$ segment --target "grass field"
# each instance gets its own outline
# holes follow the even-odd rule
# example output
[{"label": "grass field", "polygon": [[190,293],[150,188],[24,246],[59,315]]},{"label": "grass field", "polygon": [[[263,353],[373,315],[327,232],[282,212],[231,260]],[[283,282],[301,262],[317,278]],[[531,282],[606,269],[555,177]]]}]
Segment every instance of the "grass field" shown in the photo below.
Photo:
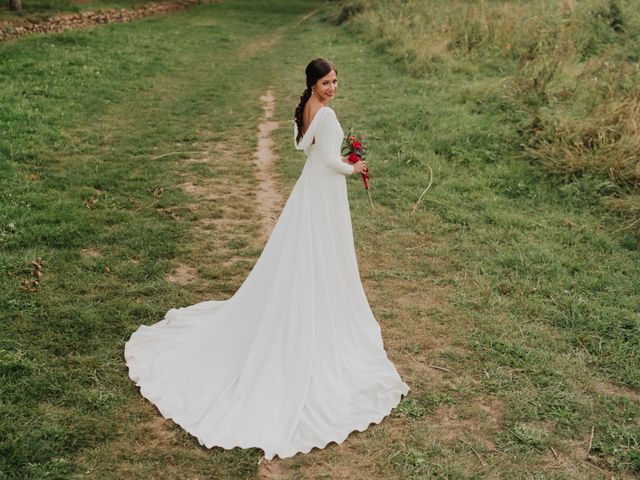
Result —
[{"label": "grass field", "polygon": [[[337,6],[325,2],[231,0],[200,6],[173,15],[46,36],[31,36],[0,45],[0,479],[276,478],[420,479],[425,478],[583,479],[632,478],[640,474],[640,244],[632,229],[621,229],[618,215],[593,195],[598,176],[583,175],[569,182],[553,177],[521,158],[522,128],[529,120],[525,112],[486,85],[494,85],[470,57],[466,68],[411,75],[388,49],[375,43],[356,24],[332,25]],[[292,111],[304,87],[303,70],[308,61],[322,54],[338,66],[341,88],[333,105],[343,125],[368,135],[374,216],[358,177],[347,180],[360,272],[372,309],[381,325],[387,352],[413,391],[387,419],[342,443],[277,463],[276,472],[265,473],[259,464],[260,450],[207,450],[156,412],[128,378],[122,354],[124,343],[139,324],[158,322],[169,308],[233,295],[261,252],[252,163],[261,111],[260,97],[270,87],[276,96],[276,119],[283,123],[273,136],[280,159],[274,174],[285,199],[302,168],[302,156],[292,148]],[[430,181],[430,167],[434,182],[413,215],[413,206]]]},{"label": "grass field", "polygon": [[478,101],[498,99],[522,115],[520,131],[521,155],[544,171],[568,183],[585,176],[580,188],[591,190],[594,197],[618,216],[620,228],[629,229],[640,236],[640,129],[637,119],[640,114],[640,73],[638,50],[640,34],[640,13],[634,0],[528,1],[515,0],[479,2],[431,0],[348,0],[332,17],[335,23],[348,23],[367,40],[389,54],[408,74],[421,78],[451,78],[451,73],[474,82],[466,82]]}]

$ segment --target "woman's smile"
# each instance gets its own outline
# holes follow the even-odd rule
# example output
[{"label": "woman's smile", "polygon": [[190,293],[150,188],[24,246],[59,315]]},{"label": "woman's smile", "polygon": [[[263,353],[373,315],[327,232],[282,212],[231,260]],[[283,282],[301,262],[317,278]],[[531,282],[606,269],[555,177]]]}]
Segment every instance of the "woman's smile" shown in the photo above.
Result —
[{"label": "woman's smile", "polygon": [[314,87],[314,91],[319,101],[323,103],[323,104],[330,100],[335,96],[337,89],[337,84],[338,82],[336,72],[332,69],[328,74],[321,78],[317,81]]}]

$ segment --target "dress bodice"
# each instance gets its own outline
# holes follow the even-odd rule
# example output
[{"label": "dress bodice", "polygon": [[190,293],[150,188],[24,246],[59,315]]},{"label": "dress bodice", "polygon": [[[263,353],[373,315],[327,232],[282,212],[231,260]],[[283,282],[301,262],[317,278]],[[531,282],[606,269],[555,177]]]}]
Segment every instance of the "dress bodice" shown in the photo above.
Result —
[{"label": "dress bodice", "polygon": [[298,127],[294,121],[294,144],[296,149],[304,151],[308,158],[317,157],[320,163],[331,170],[347,175],[352,173],[356,170],[352,165],[342,161],[341,148],[344,137],[344,132],[333,109],[324,105],[318,110],[302,138],[297,143]]}]

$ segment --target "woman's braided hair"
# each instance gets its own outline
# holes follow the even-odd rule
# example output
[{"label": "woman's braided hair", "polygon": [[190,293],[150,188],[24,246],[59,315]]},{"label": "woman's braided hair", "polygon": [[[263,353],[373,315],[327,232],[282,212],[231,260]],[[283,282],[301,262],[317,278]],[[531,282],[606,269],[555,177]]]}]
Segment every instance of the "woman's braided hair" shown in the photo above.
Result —
[{"label": "woman's braided hair", "polygon": [[297,144],[303,136],[303,114],[305,106],[312,93],[312,86],[314,86],[319,79],[329,74],[333,70],[337,75],[337,71],[330,61],[324,58],[316,58],[309,63],[305,69],[307,89],[306,87],[295,110],[295,121],[297,125],[298,131],[296,139]]}]

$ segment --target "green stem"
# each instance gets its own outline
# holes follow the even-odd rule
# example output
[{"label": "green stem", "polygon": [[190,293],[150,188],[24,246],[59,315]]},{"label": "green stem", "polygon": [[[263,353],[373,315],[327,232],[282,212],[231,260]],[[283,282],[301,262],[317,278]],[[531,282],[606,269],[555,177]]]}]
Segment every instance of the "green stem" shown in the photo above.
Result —
[{"label": "green stem", "polygon": [[369,190],[366,190],[367,192],[372,209],[375,208],[373,203],[372,200]]}]

